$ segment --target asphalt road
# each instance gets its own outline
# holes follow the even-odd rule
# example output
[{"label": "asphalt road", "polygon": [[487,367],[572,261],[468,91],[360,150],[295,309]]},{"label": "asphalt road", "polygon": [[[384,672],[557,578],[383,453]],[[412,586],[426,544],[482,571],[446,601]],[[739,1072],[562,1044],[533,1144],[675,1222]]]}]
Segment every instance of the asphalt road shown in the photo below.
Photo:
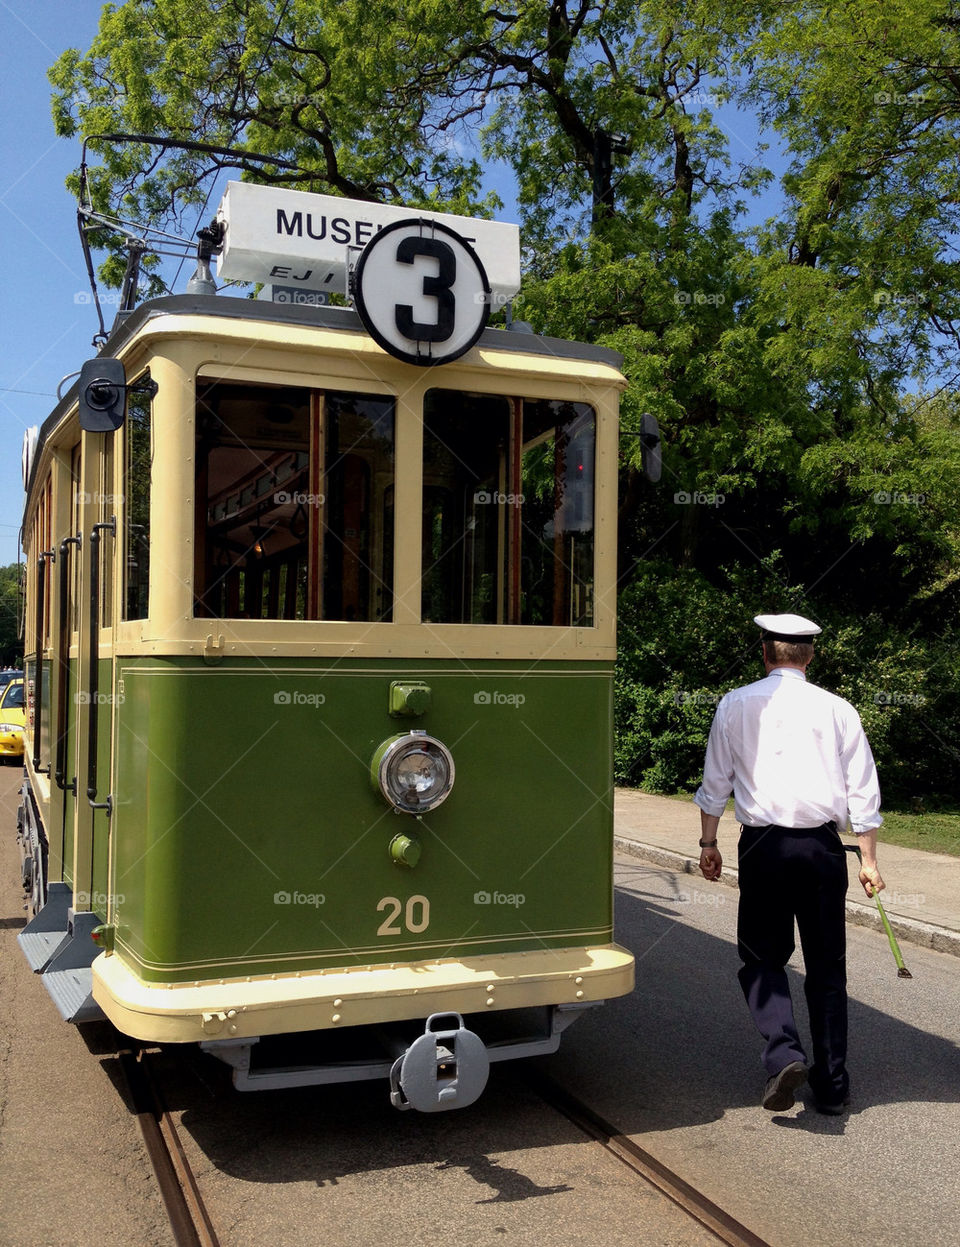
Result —
[{"label": "asphalt road", "polygon": [[[637,954],[638,990],[577,1022],[544,1068],[776,1247],[870,1243],[871,1247],[955,1241],[960,1207],[956,1162],[960,1137],[960,959],[911,947],[907,956],[915,979],[899,981],[884,937],[849,927],[853,1101],[849,1117],[826,1119],[803,1105],[773,1117],[757,1107],[763,1083],[758,1040],[738,992],[734,942],[736,893],[628,859],[618,862],[618,935]],[[195,1050],[167,1049],[160,1057],[161,1081],[225,1247],[322,1243],[337,1247],[406,1247],[420,1241],[477,1247],[498,1244],[690,1247],[716,1241],[545,1105],[526,1087],[523,1061],[495,1068],[479,1103],[457,1114],[396,1113],[380,1083],[242,1095],[233,1091],[226,1067]],[[120,1091],[108,1032],[94,1028],[82,1035],[62,1021],[15,946],[20,910],[14,838],[17,773],[0,770],[0,973],[0,1247],[167,1247],[171,1239],[136,1128]]]},{"label": "asphalt road", "polygon": [[[749,1227],[778,1247],[841,1247],[860,1242],[880,1247],[957,1242],[960,1214],[960,958],[908,945],[905,956],[914,978],[900,980],[885,936],[847,924],[852,1109],[844,1118],[825,1117],[801,1103],[787,1113],[771,1115],[758,1108],[765,1078],[759,1059],[761,1046],[736,982],[736,892],[624,858],[618,863],[618,938],[637,955],[637,989],[632,997],[606,1005],[602,1027],[574,1026],[550,1069],[588,1102]],[[791,983],[802,1036],[807,1033],[800,957]]]}]

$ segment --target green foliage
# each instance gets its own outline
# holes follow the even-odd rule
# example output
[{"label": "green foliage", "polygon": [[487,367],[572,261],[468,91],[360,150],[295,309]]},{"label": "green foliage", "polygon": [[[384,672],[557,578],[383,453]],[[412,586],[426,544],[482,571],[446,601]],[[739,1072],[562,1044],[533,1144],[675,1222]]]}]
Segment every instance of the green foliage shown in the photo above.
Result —
[{"label": "green foliage", "polygon": [[620,596],[620,656],[616,672],[615,713],[617,733],[615,772],[617,782],[661,792],[694,791],[701,778],[704,752],[716,704],[726,691],[764,676],[758,633],[751,620],[754,613],[788,611],[814,616],[825,629],[808,674],[811,680],[850,701],[858,710],[876,759],[885,803],[906,808],[955,808],[960,796],[960,655],[953,637],[920,640],[892,626],[880,613],[847,617],[815,611],[812,598],[785,584],[779,558],[747,571],[743,566],[724,570],[718,584],[693,570],[680,570],[666,562],[642,564]]},{"label": "green foliage", "polygon": [[[757,673],[750,617],[761,610],[799,610],[825,625],[814,677],[855,701],[868,727],[887,791],[956,799],[959,678],[954,639],[960,614],[960,368],[960,269],[953,255],[959,224],[960,21],[950,0],[885,0],[884,4],[615,0],[546,0],[491,8],[474,0],[207,0],[129,0],[106,8],[90,51],[68,50],[51,70],[57,133],[93,135],[117,131],[199,139],[272,155],[296,169],[90,138],[94,206],[163,225],[205,200],[214,174],[227,167],[247,178],[351,196],[480,214],[496,210],[496,196],[483,194],[481,158],[506,161],[516,181],[528,275],[517,312],[540,332],[605,344],[622,353],[625,373],[620,520],[622,619],[617,694],[618,776],[660,790],[694,785],[716,695]],[[731,146],[730,104],[751,111],[787,154],[778,205],[761,228],[743,229],[744,199],[773,183],[761,142],[745,162],[741,140]],[[664,480],[655,491],[642,479],[636,434],[643,412],[657,416],[664,438]],[[122,265],[113,255],[103,269],[118,284]]]},{"label": "green foliage", "polygon": [[[955,69],[960,57],[960,23],[951,0],[889,0],[873,5],[820,3],[780,7],[739,56],[749,75],[744,94],[786,141],[792,160],[783,184],[788,198],[785,212],[766,229],[766,244],[796,270],[815,271],[837,291],[814,326],[828,340],[847,317],[873,325],[877,332],[868,338],[858,331],[863,357],[892,375],[944,365],[953,373],[956,367],[957,284],[952,240],[960,223],[960,175],[956,159],[960,122],[960,86]],[[786,291],[792,316],[805,310],[805,292],[800,288]],[[782,305],[782,292],[771,287],[771,296]]]},{"label": "green foliage", "polygon": [[23,659],[23,638],[22,619],[23,609],[21,580],[24,570],[23,565],[11,564],[0,569],[0,665],[21,668]]}]

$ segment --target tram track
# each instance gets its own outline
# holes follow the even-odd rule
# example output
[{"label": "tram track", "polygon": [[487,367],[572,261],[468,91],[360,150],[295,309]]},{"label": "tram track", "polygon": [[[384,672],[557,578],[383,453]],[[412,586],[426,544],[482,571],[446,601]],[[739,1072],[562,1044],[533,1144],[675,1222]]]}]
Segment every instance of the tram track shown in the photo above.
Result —
[{"label": "tram track", "polygon": [[730,1247],[771,1247],[768,1243],[593,1110],[581,1100],[542,1071],[533,1071],[528,1081],[531,1088],[552,1108],[565,1117],[617,1159],[645,1180]]},{"label": "tram track", "polygon": [[222,1247],[215,1230],[177,1131],[172,1115],[168,1112],[150,1067],[149,1052],[122,1049],[118,1056],[133,1108],[169,1219],[176,1247]]},{"label": "tram track", "polygon": [[[176,1247],[223,1247],[178,1134],[173,1116],[169,1113],[153,1071],[150,1051],[123,1049],[116,1054],[165,1208]],[[728,1247],[770,1247],[766,1240],[760,1237],[547,1074],[538,1070],[527,1070],[524,1081],[540,1100],[576,1127]]]}]

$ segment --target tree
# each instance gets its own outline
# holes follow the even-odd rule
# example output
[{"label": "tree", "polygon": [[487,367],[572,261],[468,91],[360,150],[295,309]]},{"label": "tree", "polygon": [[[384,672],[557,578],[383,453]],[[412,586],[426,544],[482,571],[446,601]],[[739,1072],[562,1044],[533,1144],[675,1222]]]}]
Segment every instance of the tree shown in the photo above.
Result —
[{"label": "tree", "polygon": [[[83,133],[102,162],[89,172],[94,205],[162,225],[205,201],[216,173],[230,167],[253,180],[475,214],[493,211],[496,197],[483,193],[482,161],[505,160],[515,176],[528,264],[519,311],[539,330],[607,344],[623,353],[626,376],[620,574],[636,656],[667,645],[665,610],[642,624],[636,594],[664,591],[655,560],[662,559],[716,617],[723,596],[738,591],[770,610],[802,608],[869,646],[884,670],[916,673],[925,646],[953,689],[960,677],[938,647],[956,624],[958,609],[956,498],[960,484],[957,419],[960,270],[953,257],[960,201],[956,155],[960,109],[960,23],[953,0],[885,0],[883,6],[816,0],[800,5],[659,0],[527,0],[503,8],[466,0],[256,0],[130,0],[106,11],[90,52],[68,51],[51,70],[58,133]],[[744,197],[772,184],[759,156],[742,164],[732,153],[722,123],[725,103],[749,107],[788,150],[777,208],[762,228],[743,229]],[[665,483],[654,493],[641,477],[635,433],[645,410],[658,416],[667,442]],[[235,157],[92,137],[120,132],[199,140],[241,151]],[[684,655],[703,645],[700,629],[678,609],[672,622]],[[623,713],[657,675],[656,664],[624,680]],[[660,680],[679,679],[679,669],[659,667]]]},{"label": "tree", "polygon": [[956,158],[960,129],[960,15],[952,0],[887,0],[881,5],[817,3],[778,9],[776,21],[757,33],[741,60],[750,77],[744,94],[787,142],[792,160],[784,181],[787,211],[765,231],[764,246],[781,254],[793,272],[770,274],[781,286],[769,293],[790,312],[810,311],[811,272],[816,272],[841,295],[815,317],[816,335],[829,339],[851,312],[837,314],[837,304],[853,305],[869,334],[860,338],[862,358],[870,363],[872,374],[894,381],[913,372],[940,370],[939,383],[956,389],[959,303],[954,241],[960,224],[960,175]]},{"label": "tree", "polygon": [[21,579],[24,570],[22,565],[11,564],[0,569],[0,665],[21,668],[23,660],[23,630],[22,626],[23,602]]}]

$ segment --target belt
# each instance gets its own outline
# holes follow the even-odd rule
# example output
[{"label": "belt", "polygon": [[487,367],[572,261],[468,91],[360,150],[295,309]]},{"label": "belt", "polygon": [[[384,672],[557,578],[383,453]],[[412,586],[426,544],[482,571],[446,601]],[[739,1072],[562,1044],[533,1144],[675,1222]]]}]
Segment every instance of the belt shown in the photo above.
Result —
[{"label": "belt", "polygon": [[836,821],[832,820],[825,823],[803,827],[790,827],[783,825],[773,824],[757,825],[741,824],[742,831],[757,831],[778,830],[792,832],[803,832],[827,830],[839,835],[839,831]]}]

